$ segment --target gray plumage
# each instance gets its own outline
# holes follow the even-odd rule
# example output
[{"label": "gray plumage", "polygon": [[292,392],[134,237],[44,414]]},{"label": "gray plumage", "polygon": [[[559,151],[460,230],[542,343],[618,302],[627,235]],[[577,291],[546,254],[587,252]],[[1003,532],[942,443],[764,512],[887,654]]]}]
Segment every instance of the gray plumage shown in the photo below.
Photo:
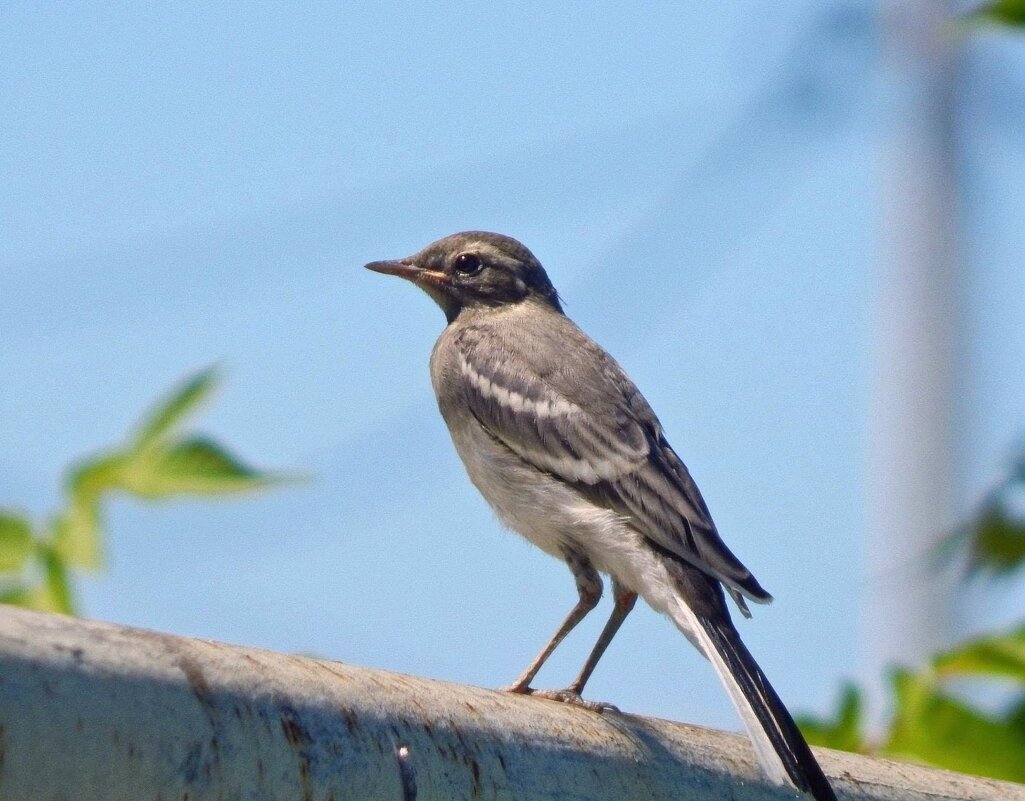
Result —
[{"label": "gray plumage", "polygon": [[[647,538],[721,580],[745,610],[741,593],[761,603],[772,599],[721,540],[706,506],[686,467],[669,445],[650,406],[618,364],[564,314],[540,313],[543,324],[524,324],[524,314],[532,316],[530,306],[514,306],[476,316],[449,328],[437,343],[431,358],[431,373],[442,413],[450,429],[469,425],[472,437],[494,437],[527,463],[573,487],[581,495],[634,520]],[[491,476],[484,476],[478,486],[486,497],[490,494],[485,485]]]},{"label": "gray plumage", "polygon": [[[509,237],[485,232],[466,232],[441,239],[406,260],[369,263],[368,268],[412,280],[440,304],[449,323],[434,347],[430,367],[438,404],[471,480],[505,523],[547,552],[567,562],[576,579],[580,600],[553,639],[509,689],[600,708],[579,698],[580,691],[639,594],[655,609],[668,615],[715,667],[747,726],[764,769],[773,780],[811,793],[822,801],[835,796],[785,708],[736,634],[723,598],[724,589],[748,616],[745,598],[764,604],[772,598],[720,538],[703,498],[685,466],[664,437],[661,424],[642,395],[617,362],[564,315],[558,295],[541,265],[526,247]],[[572,627],[595,606],[601,593],[600,572],[612,576],[616,602],[614,612],[576,682],[565,691],[537,691],[529,686],[541,665]]]}]

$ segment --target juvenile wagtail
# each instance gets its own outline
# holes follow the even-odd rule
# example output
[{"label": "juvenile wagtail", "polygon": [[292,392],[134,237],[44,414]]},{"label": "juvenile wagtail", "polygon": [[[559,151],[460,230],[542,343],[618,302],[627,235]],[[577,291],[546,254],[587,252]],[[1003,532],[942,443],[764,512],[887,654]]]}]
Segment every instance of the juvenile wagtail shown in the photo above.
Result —
[{"label": "juvenile wagtail", "polygon": [[[789,713],[734,629],[724,595],[728,594],[744,616],[751,616],[746,602],[768,603],[772,598],[720,538],[705,503],[688,470],[666,440],[659,420],[623,368],[564,314],[558,294],[538,260],[518,241],[498,234],[473,231],[445,237],[404,260],[370,262],[369,269],[407,279],[428,293],[444,311],[448,323],[434,347],[429,367],[440,410],[471,480],[503,522],[546,552],[566,562],[575,579],[579,600],[546,646],[507,690],[601,709],[607,706],[580,699],[586,682],[639,595],[654,609],[667,615],[712,664],[748,730],[760,764],[771,781],[809,793],[819,801],[835,801],[834,792]],[[615,608],[576,680],[564,691],[539,691],[530,686],[541,666],[570,631],[597,604],[603,589],[601,573],[611,577]]]}]

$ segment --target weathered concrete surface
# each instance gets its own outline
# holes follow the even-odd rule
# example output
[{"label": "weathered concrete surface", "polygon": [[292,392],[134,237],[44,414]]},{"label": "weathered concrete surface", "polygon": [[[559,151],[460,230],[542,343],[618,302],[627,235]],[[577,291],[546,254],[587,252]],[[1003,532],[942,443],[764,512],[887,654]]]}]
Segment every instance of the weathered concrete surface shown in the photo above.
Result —
[{"label": "weathered concrete surface", "polygon": [[[0,798],[4,801],[111,801],[249,799],[264,801],[449,801],[480,798],[489,801],[736,800],[795,798],[791,793],[765,785],[743,737],[663,721],[610,713],[601,715],[551,702],[323,661],[0,607]],[[821,750],[818,756],[843,799],[974,799],[978,801],[1025,801],[1025,787]]]}]

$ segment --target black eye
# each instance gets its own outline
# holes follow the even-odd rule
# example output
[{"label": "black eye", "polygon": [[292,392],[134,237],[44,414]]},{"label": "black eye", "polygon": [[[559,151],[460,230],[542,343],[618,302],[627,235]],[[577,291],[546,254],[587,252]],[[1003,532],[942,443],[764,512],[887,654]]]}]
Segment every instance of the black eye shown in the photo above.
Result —
[{"label": "black eye", "polygon": [[456,259],[454,265],[455,270],[461,274],[468,276],[474,275],[480,272],[483,268],[483,263],[479,256],[472,253],[462,253]]}]

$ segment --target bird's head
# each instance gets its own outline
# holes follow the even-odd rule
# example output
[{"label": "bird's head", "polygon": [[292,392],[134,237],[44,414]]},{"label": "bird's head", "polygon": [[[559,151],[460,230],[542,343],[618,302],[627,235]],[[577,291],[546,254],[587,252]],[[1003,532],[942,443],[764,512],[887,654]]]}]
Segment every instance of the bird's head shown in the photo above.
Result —
[{"label": "bird's head", "polygon": [[440,305],[450,323],[463,311],[494,308],[530,301],[539,302],[561,313],[561,307],[558,295],[541,264],[525,246],[510,237],[488,232],[472,231],[455,234],[436,241],[412,256],[400,260],[371,262],[365,266],[371,270],[404,278],[419,286]]}]

